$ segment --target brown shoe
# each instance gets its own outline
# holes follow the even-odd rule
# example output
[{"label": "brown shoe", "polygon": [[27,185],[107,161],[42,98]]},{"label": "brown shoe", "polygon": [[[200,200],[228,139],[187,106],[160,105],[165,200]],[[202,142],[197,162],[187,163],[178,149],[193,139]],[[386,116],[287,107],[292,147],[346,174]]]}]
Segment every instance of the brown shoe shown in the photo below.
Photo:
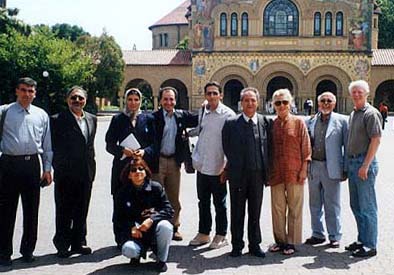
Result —
[{"label": "brown shoe", "polygon": [[182,235],[177,231],[173,233],[173,235],[172,240],[177,241],[182,241],[183,239]]}]

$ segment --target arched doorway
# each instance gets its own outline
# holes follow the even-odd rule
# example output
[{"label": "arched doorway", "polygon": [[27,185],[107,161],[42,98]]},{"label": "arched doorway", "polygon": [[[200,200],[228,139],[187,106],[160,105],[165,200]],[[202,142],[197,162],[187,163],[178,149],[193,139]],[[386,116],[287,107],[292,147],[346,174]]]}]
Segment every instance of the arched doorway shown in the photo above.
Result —
[{"label": "arched doorway", "polygon": [[179,109],[189,110],[189,101],[187,88],[185,84],[181,81],[176,79],[168,79],[161,84],[161,88],[169,86],[174,88],[178,91],[178,95],[176,108]]},{"label": "arched doorway", "polygon": [[240,93],[244,86],[239,80],[235,79],[230,79],[232,80],[227,81],[224,86],[224,96],[223,100],[224,104],[228,106],[234,110],[236,112],[240,111],[239,110]]},{"label": "arched doorway", "polygon": [[[318,96],[324,92],[326,92],[328,91],[332,93],[337,97],[337,94],[338,90],[337,86],[333,81],[329,80],[323,80],[319,82],[316,88],[315,108],[315,112],[319,111],[318,110],[318,104],[317,99],[318,101]],[[334,110],[335,112],[337,109],[337,105]]]},{"label": "arched doorway", "polygon": [[154,108],[152,89],[151,85],[145,80],[143,79],[134,79],[129,82],[126,86],[125,91],[126,91],[131,88],[136,88],[140,90],[143,95],[143,97],[141,107],[142,110],[153,110]]},{"label": "arched doorway", "polygon": [[282,76],[279,76],[272,78],[269,82],[267,86],[267,98],[268,100],[272,100],[272,96],[275,91],[279,89],[285,89],[285,88],[289,89],[292,94],[294,94],[292,82],[287,78]]},{"label": "arched doorway", "polygon": [[377,108],[381,102],[383,102],[388,106],[389,110],[393,111],[394,109],[394,80],[388,80],[383,82],[377,87],[374,100],[374,104]]}]

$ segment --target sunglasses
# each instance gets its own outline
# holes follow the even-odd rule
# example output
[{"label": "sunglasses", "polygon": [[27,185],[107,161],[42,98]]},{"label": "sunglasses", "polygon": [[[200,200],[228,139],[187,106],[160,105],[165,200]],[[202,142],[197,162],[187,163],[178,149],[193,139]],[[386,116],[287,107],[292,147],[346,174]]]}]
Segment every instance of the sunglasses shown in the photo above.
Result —
[{"label": "sunglasses", "polygon": [[19,90],[23,92],[33,93],[36,91],[33,89],[19,88]]},{"label": "sunglasses", "polygon": [[72,96],[69,98],[74,101],[79,100],[79,101],[83,101],[86,99],[82,96],[76,95]]},{"label": "sunglasses", "polygon": [[145,171],[145,168],[143,167],[134,167],[130,169],[130,172],[134,173],[137,172],[141,172]]},{"label": "sunglasses", "polygon": [[323,99],[319,101],[324,104],[329,104],[333,102],[331,99]]},{"label": "sunglasses", "polygon": [[282,104],[286,106],[290,103],[289,102],[288,100],[283,100],[281,101],[276,101],[275,100],[274,105],[278,107],[282,105]]}]

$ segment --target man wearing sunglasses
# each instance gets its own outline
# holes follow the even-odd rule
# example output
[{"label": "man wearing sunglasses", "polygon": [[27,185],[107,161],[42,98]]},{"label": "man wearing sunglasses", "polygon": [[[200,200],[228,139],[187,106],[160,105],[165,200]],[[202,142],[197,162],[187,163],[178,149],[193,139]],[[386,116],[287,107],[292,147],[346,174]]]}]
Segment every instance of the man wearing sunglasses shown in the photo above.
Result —
[{"label": "man wearing sunglasses", "polygon": [[91,250],[86,244],[86,235],[87,233],[86,222],[91,194],[92,184],[95,176],[96,168],[94,146],[94,142],[96,131],[97,117],[83,110],[86,104],[87,96],[87,92],[82,88],[78,86],[74,86],[67,93],[67,101],[68,109],[52,117],[51,121],[52,131],[52,140],[54,155],[53,165],[54,171],[56,212],[56,232],[53,240],[54,244],[57,249],[57,256],[61,258],[66,258],[73,254],[80,254],[84,255],[91,254]]},{"label": "man wearing sunglasses", "polygon": [[197,170],[197,194],[199,201],[198,205],[199,209],[199,227],[197,235],[190,241],[190,245],[196,246],[205,244],[210,241],[210,232],[212,228],[211,201],[212,197],[216,213],[216,233],[209,247],[212,249],[220,248],[228,244],[226,237],[228,224],[226,200],[227,194],[226,184],[222,177],[225,164],[225,160],[222,143],[222,128],[227,118],[235,115],[234,111],[221,102],[222,96],[222,90],[219,83],[213,81],[206,84],[204,88],[205,98],[207,103],[201,110],[199,114],[198,139],[197,143],[192,155],[194,168]]},{"label": "man wearing sunglasses", "polygon": [[324,212],[330,247],[335,248],[339,247],[342,234],[341,229],[341,217],[340,219],[341,207],[340,197],[341,191],[341,186],[340,182],[346,180],[347,176],[346,153],[346,149],[348,126],[347,117],[333,111],[336,104],[336,98],[334,94],[327,91],[318,96],[318,104],[319,112],[307,121],[308,130],[310,135],[312,147],[312,162],[311,162],[308,176],[309,188],[309,204],[311,216],[312,236],[306,240],[305,244],[314,245],[326,242],[322,217]]},{"label": "man wearing sunglasses", "polygon": [[[16,88],[16,103],[0,106],[1,125],[0,130],[0,147],[2,154],[0,158],[0,266],[6,266],[11,265],[13,234],[19,197],[21,197],[23,212],[23,234],[20,249],[23,262],[31,262],[35,260],[33,253],[36,244],[37,236],[38,214],[40,195],[40,180],[45,185],[51,184],[52,180],[51,172],[52,156],[51,135],[49,117],[45,111],[31,104],[35,97],[37,82],[27,76],[18,80]],[[40,154],[44,173],[40,175]]]}]

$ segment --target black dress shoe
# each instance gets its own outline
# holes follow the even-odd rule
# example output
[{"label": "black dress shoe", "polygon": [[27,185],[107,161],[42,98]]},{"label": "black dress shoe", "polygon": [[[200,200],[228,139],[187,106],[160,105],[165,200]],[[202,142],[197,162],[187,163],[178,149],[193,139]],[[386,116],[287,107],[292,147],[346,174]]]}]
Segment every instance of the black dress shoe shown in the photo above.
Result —
[{"label": "black dress shoe", "polygon": [[336,240],[331,240],[329,246],[331,248],[339,248],[340,246],[340,242]]},{"label": "black dress shoe", "polygon": [[159,261],[156,266],[156,269],[159,273],[166,272],[168,269],[166,262]]},{"label": "black dress shoe", "polygon": [[265,252],[264,252],[259,248],[250,250],[249,249],[249,253],[254,256],[262,258],[265,258]]},{"label": "black dress shoe", "polygon": [[92,249],[90,247],[86,246],[79,246],[81,247],[71,248],[71,254],[75,254],[88,255],[92,253]]},{"label": "black dress shoe", "polygon": [[376,249],[371,249],[367,251],[366,251],[363,247],[358,250],[352,253],[352,256],[355,257],[372,257],[377,255],[377,253]]},{"label": "black dress shoe", "polygon": [[140,258],[131,258],[130,261],[130,265],[133,267],[137,267],[140,263]]},{"label": "black dress shoe", "polygon": [[31,263],[35,261],[37,259],[31,254],[26,254],[22,256],[22,261],[26,263]]},{"label": "black dress shoe", "polygon": [[229,255],[232,257],[238,257],[242,256],[242,251],[237,249],[233,249],[230,253]]},{"label": "black dress shoe", "polygon": [[0,266],[11,266],[12,264],[11,258],[9,257],[0,257]]},{"label": "black dress shoe", "polygon": [[59,258],[69,258],[71,255],[70,251],[66,250],[58,250],[57,254],[55,255]]},{"label": "black dress shoe", "polygon": [[313,236],[309,238],[305,241],[305,244],[311,245],[315,245],[323,243],[326,241],[325,238],[321,239],[323,238],[318,238]]},{"label": "black dress shoe", "polygon": [[356,242],[353,242],[353,243],[347,246],[345,246],[345,250],[350,251],[355,251],[361,249],[363,246],[364,245]]}]

